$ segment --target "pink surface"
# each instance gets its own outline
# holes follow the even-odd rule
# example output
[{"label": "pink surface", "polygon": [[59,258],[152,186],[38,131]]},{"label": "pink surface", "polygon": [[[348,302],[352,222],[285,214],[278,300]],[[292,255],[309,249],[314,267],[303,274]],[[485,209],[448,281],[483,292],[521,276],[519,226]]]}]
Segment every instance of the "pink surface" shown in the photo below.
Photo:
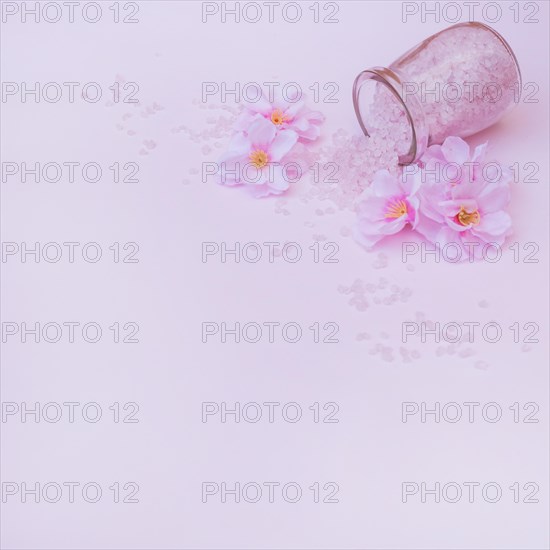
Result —
[{"label": "pink surface", "polygon": [[[100,182],[21,182],[15,175],[2,184],[2,242],[99,243],[104,256],[96,264],[83,261],[79,246],[72,264],[66,248],[57,264],[9,255],[2,264],[2,319],[4,323],[97,322],[104,331],[99,343],[68,342],[67,331],[58,343],[21,343],[20,334],[8,337],[2,352],[2,403],[97,402],[102,406],[102,420],[49,423],[13,415],[2,421],[2,481],[15,483],[96,482],[104,489],[100,502],[22,502],[19,493],[2,504],[1,545],[5,548],[423,548],[548,548],[548,96],[548,3],[519,3],[519,23],[510,3],[501,3],[501,20],[489,21],[479,7],[474,18],[493,26],[511,44],[536,103],[522,102],[498,124],[467,140],[473,147],[489,139],[493,156],[510,166],[518,163],[520,181],[512,186],[513,243],[518,243],[519,261],[506,246],[500,261],[456,264],[413,255],[403,261],[400,237],[368,254],[346,234],[355,216],[330,209],[333,203],[300,202],[301,189],[296,186],[281,204],[277,198],[254,200],[245,193],[201,181],[201,162],[218,160],[226,139],[190,140],[180,126],[204,133],[211,112],[218,117],[219,95],[200,105],[202,83],[297,82],[308,93],[311,107],[325,113],[324,144],[337,129],[359,133],[350,91],[356,74],[369,66],[387,65],[414,44],[456,21],[423,22],[419,13],[401,21],[406,2],[320,2],[321,19],[338,6],[337,23],[314,23],[314,2],[302,2],[303,17],[292,25],[275,13],[275,21],[221,23],[219,14],[202,23],[201,2],[139,2],[138,24],[116,24],[106,2],[99,23],[74,22],[24,23],[15,15],[2,24],[1,65],[2,82],[99,82],[105,96],[95,104],[82,101],[78,86],[75,102],[22,102],[18,94],[2,100],[2,162],[98,162],[104,170]],[[299,403],[304,417],[295,423],[264,415],[259,422],[221,422],[219,414],[202,419],[203,402],[248,403]],[[202,501],[203,483],[298,483],[304,492],[298,503],[285,502],[278,491],[270,504],[266,489],[260,502],[222,503],[219,494]],[[289,241],[299,243],[304,257],[294,264],[281,258],[222,263],[219,254],[202,259],[203,242],[229,245]],[[202,323],[299,323],[304,334],[298,343],[285,342],[276,328],[272,344],[265,329],[259,342],[221,343],[219,334],[201,340]],[[473,341],[450,346],[412,335],[402,343],[403,324],[426,321],[480,324]],[[465,405],[460,422],[420,420],[420,412],[402,421],[403,403],[480,402],[471,423]],[[459,503],[420,501],[420,492],[402,503],[403,483],[459,483],[464,491]],[[337,244],[336,263],[315,262],[312,247],[320,235]],[[139,484],[138,504],[113,503],[113,482]],[[114,344],[112,325],[116,323],[139,325],[138,344]],[[140,104],[108,104],[117,77],[124,97],[133,90],[123,80],[138,83]],[[139,164],[138,183],[113,183],[114,162]],[[115,423],[110,405],[137,402],[137,423]],[[479,330],[491,321],[503,328],[501,341],[489,344]],[[480,494],[487,482],[500,484],[503,498],[490,504]],[[502,420],[493,423],[483,419],[482,406],[492,401],[502,409]],[[114,262],[112,246],[116,241],[124,258],[139,244],[138,263]],[[314,483],[320,483],[322,499],[338,485],[337,503],[314,503]],[[320,323],[321,341],[338,324],[338,343],[314,343],[314,323]],[[320,403],[322,418],[336,408],[339,423],[314,422],[314,403]],[[311,102],[316,82],[323,98],[337,86],[336,103]],[[522,502],[531,492],[530,482],[538,485],[537,503]],[[464,482],[480,483],[470,504]],[[513,483],[519,483],[521,503],[514,503]],[[319,243],[321,259],[335,249]],[[536,407],[538,423],[523,422]],[[527,341],[536,323],[538,343]],[[520,422],[514,422],[514,402],[519,404]],[[519,343],[510,327],[519,322]],[[525,262],[533,251],[538,263]]]}]

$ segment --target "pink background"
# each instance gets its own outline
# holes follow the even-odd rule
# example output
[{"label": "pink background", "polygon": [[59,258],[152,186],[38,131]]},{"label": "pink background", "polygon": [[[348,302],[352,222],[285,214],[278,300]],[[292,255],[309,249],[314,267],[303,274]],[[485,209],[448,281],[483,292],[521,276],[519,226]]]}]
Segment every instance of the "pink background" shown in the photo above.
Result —
[{"label": "pink background", "polygon": [[[203,156],[201,145],[172,130],[183,125],[203,132],[210,111],[198,107],[202,82],[297,81],[305,90],[314,82],[339,84],[338,103],[315,106],[326,114],[325,137],[340,128],[357,133],[350,86],[360,69],[390,63],[404,51],[450,23],[414,16],[402,23],[400,2],[339,2],[338,24],[313,23],[312,2],[302,2],[304,16],[299,22],[221,23],[218,17],[201,23],[201,2],[139,2],[138,24],[114,24],[106,2],[100,23],[23,23],[15,17],[2,24],[1,64],[2,82],[99,81],[106,91],[118,75],[139,84],[140,106],[85,102],[23,103],[15,97],[2,104],[2,162],[96,161],[106,168],[114,162],[140,164],[139,184],[115,184],[106,177],[100,183],[2,183],[2,241],[99,242],[106,258],[99,262],[22,263],[14,256],[2,264],[2,321],[96,321],[105,329],[100,343],[23,343],[12,337],[2,348],[2,402],[99,401],[107,418],[99,422],[20,423],[15,416],[2,423],[2,481],[97,481],[106,491],[100,503],[23,503],[13,496],[1,508],[2,548],[423,548],[548,548],[548,50],[548,3],[539,1],[538,23],[515,23],[509,3],[502,3],[502,20],[492,24],[509,42],[518,57],[524,81],[538,84],[538,103],[522,103],[499,124],[469,140],[473,146],[489,139],[494,155],[506,163],[539,163],[538,183],[514,184],[511,211],[516,231],[510,242],[538,243],[538,264],[515,263],[509,250],[498,263],[455,264],[401,260],[400,238],[369,254],[339,231],[354,220],[349,213],[315,216],[317,205],[301,203],[294,192],[287,201],[288,216],[274,213],[274,199],[255,201],[237,190],[200,182],[201,162],[216,159],[217,150]],[[439,345],[412,340],[407,349],[419,351],[421,359],[405,364],[399,355],[401,323],[415,319],[416,311],[435,321],[497,322],[503,327],[535,321],[540,327],[538,344],[513,343],[509,329],[499,344],[477,341],[466,346],[473,354],[438,355]],[[309,256],[295,264],[201,262],[201,242],[297,241],[305,252],[319,233],[339,244],[338,264],[313,263]],[[201,322],[300,322],[305,337],[298,343],[201,343]],[[298,423],[201,422],[201,402],[300,402],[305,418]],[[499,402],[505,414],[500,422],[401,423],[401,402]],[[401,502],[401,482],[498,482],[503,488],[503,500],[491,505],[478,497],[474,503]],[[220,503],[220,498],[201,503],[201,483],[206,482],[299,482],[305,494],[300,502]],[[406,302],[389,305],[371,303],[365,312],[356,311],[336,289],[359,278],[377,284],[380,277],[413,293]],[[139,344],[113,344],[107,327],[115,321],[139,323]],[[139,504],[113,504],[107,487],[115,481],[139,483]],[[114,401],[139,403],[139,424],[117,424],[107,419]],[[140,244],[139,264],[126,264],[109,261],[109,245],[130,241]],[[313,344],[308,325],[331,321],[340,324],[339,344]],[[309,405],[334,401],[339,404],[338,424],[312,423]],[[513,423],[508,406],[536,401],[540,408],[537,424]],[[339,504],[313,503],[308,485],[338,482]],[[539,504],[513,503],[509,485],[537,482]],[[379,343],[393,348],[393,362],[368,352]],[[139,113],[155,102],[165,109],[144,118]],[[387,268],[375,268],[379,251],[387,255]],[[364,331],[371,340],[355,340]]]}]

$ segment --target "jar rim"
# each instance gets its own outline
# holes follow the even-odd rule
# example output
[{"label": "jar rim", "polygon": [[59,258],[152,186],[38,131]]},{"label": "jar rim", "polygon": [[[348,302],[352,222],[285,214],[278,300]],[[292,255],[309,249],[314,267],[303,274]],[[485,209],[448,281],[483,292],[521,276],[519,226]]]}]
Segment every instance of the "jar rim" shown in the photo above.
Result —
[{"label": "jar rim", "polygon": [[406,103],[403,99],[401,89],[404,81],[395,70],[384,67],[374,67],[363,71],[356,77],[353,87],[353,102],[356,115],[363,133],[368,137],[371,137],[365,125],[359,100],[362,86],[368,81],[374,81],[384,85],[389,92],[396,98],[403,109],[411,132],[411,140],[409,151],[399,156],[399,164],[403,165],[407,165],[412,163],[422,156],[427,146],[428,136],[425,124],[423,111],[418,99],[413,94]]}]

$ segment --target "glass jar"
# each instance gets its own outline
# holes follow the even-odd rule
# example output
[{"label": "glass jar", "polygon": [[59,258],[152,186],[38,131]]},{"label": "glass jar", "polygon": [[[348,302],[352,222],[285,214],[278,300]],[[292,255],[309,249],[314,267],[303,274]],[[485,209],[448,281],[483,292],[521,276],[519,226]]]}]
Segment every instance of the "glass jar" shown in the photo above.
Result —
[{"label": "glass jar", "polygon": [[[517,60],[511,48],[501,35],[487,25],[475,21],[454,25],[428,38],[404,54],[388,67],[375,67],[361,72],[354,81],[353,92],[354,108],[362,130],[367,136],[393,125],[402,125],[394,138],[398,143],[399,160],[401,164],[409,164],[418,160],[429,145],[442,143],[448,136],[466,137],[484,129],[496,122],[519,101],[521,90],[521,75]],[[389,118],[382,124],[378,111],[389,111]]]}]

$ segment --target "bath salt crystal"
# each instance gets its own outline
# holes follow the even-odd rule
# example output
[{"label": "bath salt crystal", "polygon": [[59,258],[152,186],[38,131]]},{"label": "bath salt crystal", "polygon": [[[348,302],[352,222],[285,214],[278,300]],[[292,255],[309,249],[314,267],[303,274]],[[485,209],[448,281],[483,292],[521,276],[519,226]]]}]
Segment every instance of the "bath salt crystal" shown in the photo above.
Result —
[{"label": "bath salt crystal", "polygon": [[[174,134],[183,132],[192,141],[196,143],[201,143],[206,147],[202,150],[203,154],[209,154],[212,150],[212,146],[218,149],[224,146],[219,140],[222,139],[227,143],[234,131],[234,125],[238,116],[242,111],[242,105],[218,105],[212,104],[208,106],[209,113],[205,118],[206,128],[198,132],[182,124],[171,129]],[[194,99],[192,103],[201,109],[205,109],[208,107],[198,99]],[[163,107],[155,103],[152,108],[152,113],[164,109]],[[208,149],[208,153],[203,152]]]},{"label": "bath salt crystal", "polygon": [[392,175],[399,176],[402,172],[402,168],[399,164],[399,156],[407,152],[411,141],[411,128],[403,108],[392,94],[387,91],[383,85],[375,83],[372,99],[369,105],[369,136],[361,135],[350,135],[342,129],[333,134],[331,142],[319,151],[319,164],[324,170],[320,170],[319,177],[314,179],[311,195],[315,194],[316,198],[330,200],[341,209],[353,210],[362,194],[370,185],[376,172],[386,168]]},{"label": "bath salt crystal", "polygon": [[351,230],[347,227],[346,228],[345,226],[340,229],[340,235],[344,237],[346,237],[350,235],[351,234]]},{"label": "bath salt crystal", "polygon": [[388,265],[388,260],[387,256],[383,253],[379,253],[377,259],[372,263],[372,267],[375,269],[382,269],[387,267]]}]

